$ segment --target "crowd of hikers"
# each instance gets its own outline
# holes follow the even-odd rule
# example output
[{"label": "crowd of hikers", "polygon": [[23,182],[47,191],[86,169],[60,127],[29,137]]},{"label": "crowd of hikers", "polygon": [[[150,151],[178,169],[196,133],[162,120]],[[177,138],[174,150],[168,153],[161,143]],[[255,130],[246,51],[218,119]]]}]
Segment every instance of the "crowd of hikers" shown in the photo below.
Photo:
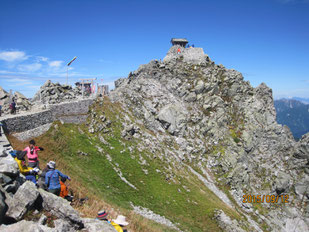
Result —
[{"label": "crowd of hikers", "polygon": [[[68,194],[68,189],[65,183],[66,179],[71,180],[70,177],[64,174],[56,169],[56,163],[53,161],[49,161],[46,167],[41,171],[39,167],[38,151],[42,151],[45,150],[41,147],[36,146],[35,140],[30,140],[29,145],[23,150],[16,150],[9,152],[13,157],[17,163],[21,174],[23,174],[26,178],[26,180],[32,181],[36,186],[44,189],[58,196],[60,196],[70,201],[74,198]],[[28,161],[28,166],[26,161],[26,157]]]},{"label": "crowd of hikers", "polygon": [[[36,186],[56,195],[61,197],[71,202],[74,200],[74,196],[69,195],[68,186],[65,184],[66,180],[71,180],[70,177],[64,174],[56,168],[56,161],[49,161],[44,169],[40,171],[39,164],[38,151],[42,151],[45,150],[41,147],[36,146],[35,140],[30,140],[28,146],[23,150],[14,150],[9,152],[17,163],[21,174],[23,174],[26,178],[26,180],[33,182]],[[107,219],[107,213],[103,210],[98,213],[97,219],[105,221],[113,225],[115,229],[119,232],[127,232],[126,226],[129,224],[126,220],[125,216],[119,215],[115,220],[111,220]],[[26,158],[27,158],[28,164],[27,166]]]}]

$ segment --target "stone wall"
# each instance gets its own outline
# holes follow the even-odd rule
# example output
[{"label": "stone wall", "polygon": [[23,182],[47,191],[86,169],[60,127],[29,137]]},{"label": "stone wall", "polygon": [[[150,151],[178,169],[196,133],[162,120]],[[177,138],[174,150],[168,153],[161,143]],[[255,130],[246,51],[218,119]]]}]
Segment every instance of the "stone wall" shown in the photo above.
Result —
[{"label": "stone wall", "polygon": [[59,118],[57,117],[66,116],[79,115],[83,114],[87,114],[89,109],[89,106],[92,105],[92,104],[94,100],[92,99],[87,99],[83,100],[80,100],[80,101],[64,103],[50,106],[50,109],[53,113],[54,117]]},{"label": "stone wall", "polygon": [[87,100],[82,100],[74,102],[71,102],[54,105],[50,105],[47,110],[30,114],[22,115],[16,115],[16,117],[7,118],[2,121],[3,125],[3,128],[6,133],[17,133],[27,131],[52,122],[59,120],[66,123],[81,123],[85,121],[87,117],[87,113],[89,109],[89,106],[93,103],[94,99],[85,99]]},{"label": "stone wall", "polygon": [[54,117],[51,110],[46,110],[41,112],[31,114],[23,115],[17,115],[16,117],[8,118],[2,121],[3,127],[4,133],[21,132],[26,131],[46,124],[54,121]]}]

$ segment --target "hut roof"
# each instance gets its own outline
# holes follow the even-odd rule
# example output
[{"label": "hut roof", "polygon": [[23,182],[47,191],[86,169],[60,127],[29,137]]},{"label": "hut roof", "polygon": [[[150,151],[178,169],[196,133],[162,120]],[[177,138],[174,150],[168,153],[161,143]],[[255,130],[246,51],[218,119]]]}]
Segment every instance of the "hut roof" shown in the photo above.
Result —
[{"label": "hut roof", "polygon": [[188,42],[188,40],[184,38],[172,38],[171,41],[172,43],[177,42],[189,43]]}]

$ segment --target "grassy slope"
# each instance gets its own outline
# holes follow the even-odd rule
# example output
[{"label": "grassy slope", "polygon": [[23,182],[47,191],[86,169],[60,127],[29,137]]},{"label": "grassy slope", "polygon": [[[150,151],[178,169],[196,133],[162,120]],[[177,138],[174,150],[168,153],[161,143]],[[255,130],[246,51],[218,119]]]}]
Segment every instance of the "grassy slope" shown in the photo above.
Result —
[{"label": "grassy slope", "polygon": [[[91,199],[88,205],[88,209],[81,209],[85,216],[94,217],[100,206],[109,209],[118,208],[120,212],[128,215],[132,222],[131,231],[174,231],[166,227],[149,221],[145,223],[140,217],[130,213],[130,202],[136,205],[148,208],[158,214],[163,215],[177,225],[181,229],[185,231],[221,231],[213,219],[214,209],[222,209],[233,218],[240,218],[237,213],[222,203],[215,195],[193,176],[187,174],[187,169],[173,170],[176,177],[173,181],[165,179],[165,175],[158,173],[156,169],[163,170],[165,163],[158,159],[151,159],[147,150],[139,152],[136,147],[139,140],[132,140],[128,141],[121,139],[120,133],[122,129],[121,122],[116,118],[122,114],[119,105],[106,102],[101,106],[97,103],[94,108],[98,115],[103,114],[112,122],[111,133],[102,134],[104,138],[110,145],[102,144],[95,134],[89,134],[85,125],[62,124],[57,123],[45,134],[36,139],[38,145],[44,147],[45,151],[40,153],[41,167],[49,160],[56,160],[59,169],[72,178],[71,188],[82,195],[88,195]],[[118,166],[125,178],[137,188],[137,191],[121,180],[112,167]],[[15,148],[22,149],[26,144],[10,138]],[[138,163],[140,154],[147,162],[148,166],[142,166]],[[78,151],[86,152],[88,156],[79,155]],[[112,162],[107,161],[106,154],[110,155]],[[182,186],[188,186],[191,192],[187,192]],[[97,150],[96,145],[103,149],[102,153]],[[142,169],[148,169],[148,176],[144,173]],[[130,147],[134,148],[132,152],[128,151]],[[81,129],[84,133],[80,133]]]}]

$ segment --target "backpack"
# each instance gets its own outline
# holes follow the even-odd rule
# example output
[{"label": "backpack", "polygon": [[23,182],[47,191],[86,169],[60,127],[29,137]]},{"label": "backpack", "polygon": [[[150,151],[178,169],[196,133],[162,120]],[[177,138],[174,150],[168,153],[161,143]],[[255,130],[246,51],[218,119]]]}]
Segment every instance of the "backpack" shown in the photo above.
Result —
[{"label": "backpack", "polygon": [[16,152],[18,151],[14,150],[11,150],[13,151],[9,151],[9,152],[14,159],[17,155]]},{"label": "backpack", "polygon": [[16,151],[16,158],[19,160],[23,160],[25,156],[27,153],[26,151],[22,151],[18,150],[20,151]]}]

